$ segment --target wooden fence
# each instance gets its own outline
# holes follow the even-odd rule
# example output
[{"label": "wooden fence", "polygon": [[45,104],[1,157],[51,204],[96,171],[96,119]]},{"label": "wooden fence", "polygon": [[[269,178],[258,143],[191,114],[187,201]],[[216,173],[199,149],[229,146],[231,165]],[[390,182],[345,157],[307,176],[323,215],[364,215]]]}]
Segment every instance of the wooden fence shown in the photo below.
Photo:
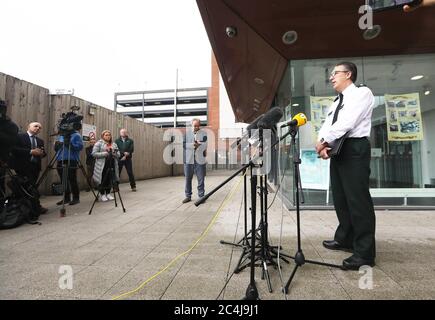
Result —
[{"label": "wooden fence", "polygon": [[[40,122],[43,127],[42,131],[38,136],[44,140],[48,156],[43,160],[42,167],[45,168],[54,155],[53,145],[56,139],[57,125],[62,113],[70,111],[71,106],[80,106],[79,114],[83,115],[83,123],[95,125],[97,129],[97,139],[103,130],[109,129],[114,137],[118,137],[120,128],[127,128],[130,137],[134,139],[135,147],[133,158],[133,171],[137,180],[171,176],[173,171],[172,166],[164,163],[163,158],[163,150],[169,144],[163,140],[164,130],[141,122],[135,119],[122,115],[79,98],[69,95],[50,95],[49,90],[31,83],[0,73],[0,99],[5,100],[8,106],[8,115],[20,128],[24,133],[27,129],[28,122]],[[55,170],[51,170],[46,180],[42,185],[40,191],[48,193],[53,182],[59,182],[59,178]],[[85,180],[82,174],[78,173],[80,187],[85,187]],[[124,182],[129,180],[124,169],[120,178]],[[81,161],[85,166],[85,151],[81,155]],[[89,114],[92,108],[96,114]]]}]

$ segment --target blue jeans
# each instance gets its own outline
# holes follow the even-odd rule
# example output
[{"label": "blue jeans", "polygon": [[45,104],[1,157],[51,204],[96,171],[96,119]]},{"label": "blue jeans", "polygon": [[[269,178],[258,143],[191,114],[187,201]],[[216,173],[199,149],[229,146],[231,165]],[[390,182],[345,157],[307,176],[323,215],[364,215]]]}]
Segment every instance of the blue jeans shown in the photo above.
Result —
[{"label": "blue jeans", "polygon": [[205,192],[205,186],[204,182],[206,173],[206,164],[201,165],[197,163],[193,163],[195,164],[184,164],[185,186],[185,194],[186,198],[191,198],[192,194],[192,182],[193,174],[195,173],[197,177],[198,183],[198,195],[199,197],[203,197]]}]

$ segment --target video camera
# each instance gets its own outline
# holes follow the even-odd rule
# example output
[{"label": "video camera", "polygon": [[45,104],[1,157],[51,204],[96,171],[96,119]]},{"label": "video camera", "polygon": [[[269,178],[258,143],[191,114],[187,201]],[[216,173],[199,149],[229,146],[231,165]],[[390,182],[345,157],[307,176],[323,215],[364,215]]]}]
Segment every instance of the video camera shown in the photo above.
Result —
[{"label": "video camera", "polygon": [[79,130],[83,127],[82,126],[81,122],[83,118],[83,116],[76,113],[80,108],[79,106],[72,106],[71,111],[66,113],[62,113],[61,117],[58,123],[58,134],[64,136],[68,136],[75,132],[75,131]]}]

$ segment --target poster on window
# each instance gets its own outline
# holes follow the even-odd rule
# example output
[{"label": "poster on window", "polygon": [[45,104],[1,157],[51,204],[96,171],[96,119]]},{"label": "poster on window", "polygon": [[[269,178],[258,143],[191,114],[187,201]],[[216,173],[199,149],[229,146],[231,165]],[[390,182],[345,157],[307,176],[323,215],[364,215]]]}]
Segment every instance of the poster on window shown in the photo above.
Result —
[{"label": "poster on window", "polygon": [[311,116],[312,133],[315,141],[317,141],[318,134],[327,116],[330,107],[335,100],[336,96],[330,96],[320,97],[310,96]]},{"label": "poster on window", "polygon": [[388,141],[406,141],[423,140],[423,130],[420,106],[419,93],[411,93],[407,94],[393,95],[385,94],[385,106],[387,123],[388,137]]},{"label": "poster on window", "polygon": [[329,188],[329,160],[324,160],[318,157],[315,149],[301,149],[300,158],[301,158],[300,171],[301,183],[303,189],[328,190]]},{"label": "poster on window", "polygon": [[87,124],[83,123],[82,128],[82,137],[83,141],[90,141],[91,138],[96,139],[96,126],[94,125]]}]

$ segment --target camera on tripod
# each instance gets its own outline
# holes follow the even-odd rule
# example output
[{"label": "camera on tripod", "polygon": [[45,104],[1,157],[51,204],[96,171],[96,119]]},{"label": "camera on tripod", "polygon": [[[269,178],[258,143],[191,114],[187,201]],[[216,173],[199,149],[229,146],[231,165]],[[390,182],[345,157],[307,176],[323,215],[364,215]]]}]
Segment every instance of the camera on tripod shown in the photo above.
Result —
[{"label": "camera on tripod", "polygon": [[82,127],[81,121],[83,120],[83,116],[76,113],[80,108],[79,106],[72,106],[71,111],[66,113],[62,113],[60,120],[59,118],[58,127],[58,134],[64,136],[68,136],[75,132],[76,131],[80,130]]}]

